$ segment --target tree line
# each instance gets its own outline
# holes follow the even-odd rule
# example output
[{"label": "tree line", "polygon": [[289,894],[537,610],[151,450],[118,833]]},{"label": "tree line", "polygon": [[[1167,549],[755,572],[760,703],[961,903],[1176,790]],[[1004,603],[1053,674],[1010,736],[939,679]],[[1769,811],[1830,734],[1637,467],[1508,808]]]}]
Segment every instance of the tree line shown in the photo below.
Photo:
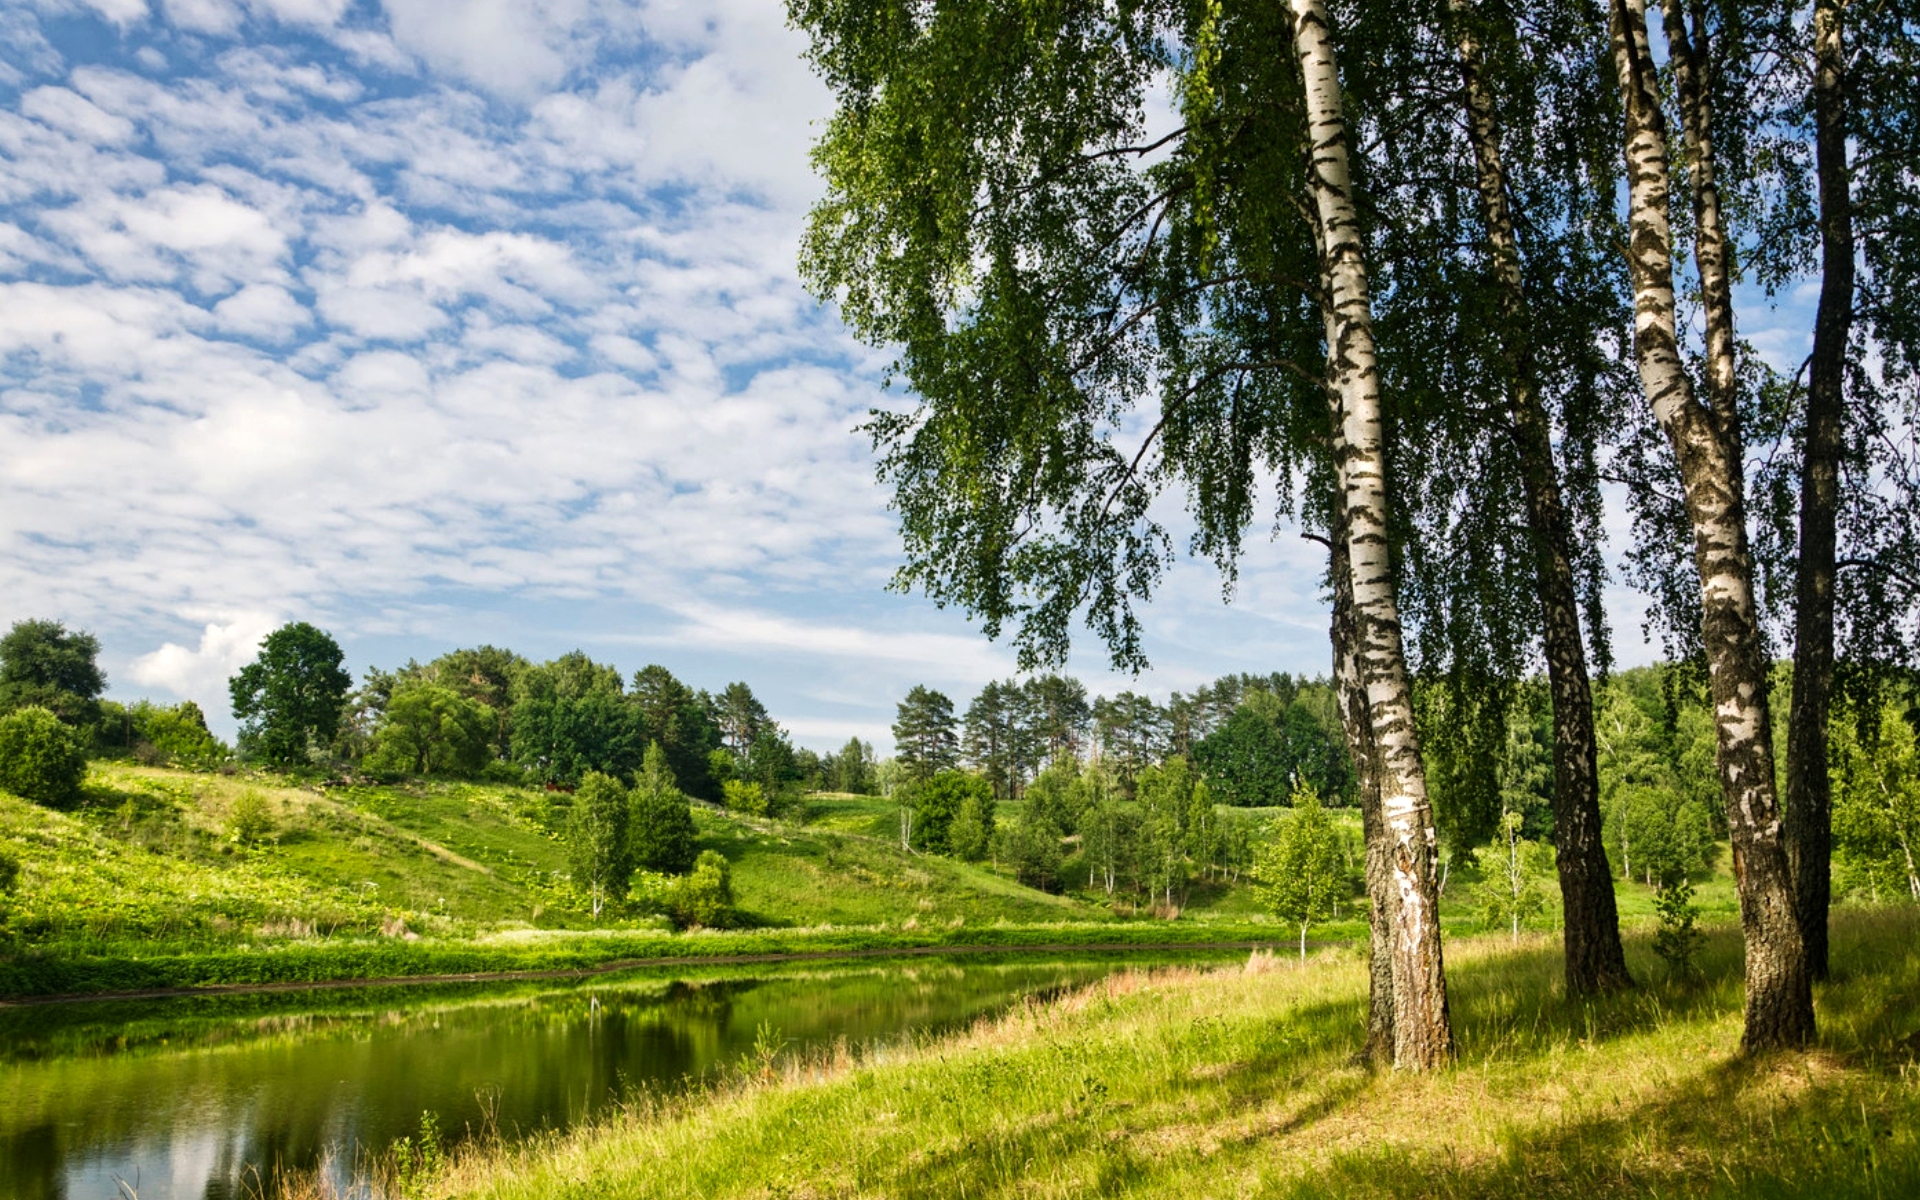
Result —
[{"label": "tree line", "polygon": [[[1551,810],[1570,992],[1628,987],[1603,817],[1595,681],[1610,675],[1600,547],[1603,481],[1623,486],[1635,517],[1628,578],[1648,592],[1672,658],[1694,665],[1710,694],[1716,810],[1736,854],[1747,959],[1745,1045],[1755,1049],[1810,1040],[1831,900],[1835,705],[1874,713],[1908,685],[1920,573],[1913,400],[1920,359],[1919,9],[1909,0],[1873,4],[1584,0],[1048,5],[789,0],[837,108],[814,152],[826,182],[802,245],[802,274],[863,339],[888,347],[917,404],[875,413],[868,425],[908,548],[897,582],[974,613],[991,636],[1010,633],[1028,669],[1059,661],[1082,621],[1124,667],[1143,665],[1140,611],[1175,549],[1155,502],[1178,491],[1196,528],[1190,545],[1232,577],[1246,528],[1269,514],[1296,520],[1326,547],[1334,683],[1364,819],[1376,934],[1368,1054],[1415,1070],[1448,1061],[1453,1047],[1437,919],[1439,813],[1453,796],[1489,793],[1487,762],[1530,675],[1542,675],[1551,711]],[[1809,355],[1795,370],[1773,372],[1738,336],[1736,283],[1818,288]],[[1777,747],[1771,645],[1792,662]]]}]

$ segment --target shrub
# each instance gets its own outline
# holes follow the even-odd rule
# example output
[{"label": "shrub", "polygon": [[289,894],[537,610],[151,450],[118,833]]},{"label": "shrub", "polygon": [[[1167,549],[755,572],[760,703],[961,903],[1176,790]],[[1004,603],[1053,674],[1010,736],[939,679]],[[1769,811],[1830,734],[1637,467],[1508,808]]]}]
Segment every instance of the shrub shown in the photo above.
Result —
[{"label": "shrub", "polygon": [[78,802],[86,769],[86,745],[81,734],[68,726],[47,708],[31,706],[0,716],[0,787],[24,798],[51,807],[68,807]]},{"label": "shrub", "polygon": [[264,840],[274,832],[274,822],[267,800],[258,792],[250,789],[241,793],[230,809],[228,825],[230,835],[235,842],[249,846]]},{"label": "shrub", "polygon": [[746,782],[736,779],[728,779],[723,784],[723,800],[725,807],[730,810],[756,816],[766,816],[768,807],[765,790],[759,782]]},{"label": "shrub", "polygon": [[732,923],[734,898],[731,888],[730,863],[716,851],[706,850],[699,855],[690,873],[673,884],[666,892],[665,903],[676,925],[683,928],[694,926],[721,928]]},{"label": "shrub", "polygon": [[1681,980],[1694,980],[1700,975],[1696,958],[1703,936],[1694,924],[1698,911],[1693,903],[1694,889],[1690,880],[1681,875],[1673,878],[1662,887],[1655,897],[1655,907],[1659,922],[1653,944],[1656,954],[1666,963],[1672,977]]}]

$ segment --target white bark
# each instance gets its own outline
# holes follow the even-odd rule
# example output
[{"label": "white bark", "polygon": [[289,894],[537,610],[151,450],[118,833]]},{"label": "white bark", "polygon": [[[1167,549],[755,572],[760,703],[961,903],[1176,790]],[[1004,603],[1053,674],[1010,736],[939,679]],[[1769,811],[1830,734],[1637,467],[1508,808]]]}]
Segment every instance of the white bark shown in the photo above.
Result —
[{"label": "white bark", "polygon": [[1453,1052],[1439,934],[1433,864],[1435,834],[1419,752],[1389,556],[1388,503],[1379,383],[1366,261],[1355,207],[1338,70],[1327,11],[1323,0],[1289,0],[1296,54],[1305,91],[1310,151],[1309,180],[1328,296],[1330,394],[1337,404],[1339,477],[1346,498],[1349,560],[1359,657],[1380,770],[1381,810],[1392,848],[1392,876],[1398,903],[1394,944],[1395,1066],[1423,1070],[1450,1062]]}]

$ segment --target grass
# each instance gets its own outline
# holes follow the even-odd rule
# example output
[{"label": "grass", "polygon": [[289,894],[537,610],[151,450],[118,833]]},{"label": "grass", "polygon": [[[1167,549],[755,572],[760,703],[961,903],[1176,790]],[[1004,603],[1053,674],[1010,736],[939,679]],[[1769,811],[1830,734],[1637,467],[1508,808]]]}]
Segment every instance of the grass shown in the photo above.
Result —
[{"label": "grass", "polygon": [[1142,971],[913,1047],[770,1061],[706,1094],[639,1102],[616,1118],[560,1135],[457,1151],[423,1194],[514,1200],[524,1197],[1375,1197],[1485,1198],[1715,1196],[1895,1198],[1920,1194],[1920,915],[1912,909],[1840,910],[1835,929],[1836,979],[1820,990],[1821,1046],[1753,1060],[1739,1057],[1739,944],[1730,928],[1717,926],[1706,950],[1704,984],[1665,984],[1639,937],[1630,946],[1641,989],[1596,1003],[1572,1003],[1559,992],[1560,960],[1548,939],[1475,938],[1450,944],[1449,976],[1461,1057],[1457,1067],[1424,1077],[1368,1072],[1351,1064],[1364,1013],[1364,970],[1352,949],[1326,950],[1305,968],[1262,957],[1242,969]]},{"label": "grass", "polygon": [[[614,910],[596,924],[566,880],[561,809],[541,790],[425,781],[396,786],[325,787],[272,775],[198,773],[96,762],[81,809],[57,814],[0,793],[0,847],[24,866],[15,896],[0,898],[0,997],[347,980],[485,972],[579,970],[625,960],[972,945],[1014,946],[1270,939],[1276,933],[1253,914],[1243,888],[1210,911],[1204,899],[1176,924],[1135,918],[1089,899],[1049,895],[1017,884],[1004,871],[903,851],[894,838],[892,805],[875,797],[815,796],[796,820],[759,820],[703,807],[695,810],[700,844],[730,859],[743,930],[671,934],[662,918]],[[251,844],[234,837],[234,816],[252,797],[266,810],[270,832]]]},{"label": "grass", "polygon": [[[616,908],[596,923],[566,879],[561,810],[546,792],[507,786],[418,781],[394,786],[322,786],[271,775],[194,773],[111,762],[94,764],[83,807],[57,814],[0,793],[0,848],[24,864],[15,896],[0,898],[0,997],[513,971],[579,970],[627,959],[952,946],[1279,940],[1293,936],[1267,920],[1249,883],[1194,882],[1177,921],[1154,920],[1096,891],[1075,890],[1085,868],[1066,863],[1067,895],[1051,895],[1017,884],[1005,870],[903,851],[893,804],[875,796],[817,795],[786,820],[760,820],[701,806],[695,810],[700,844],[729,858],[743,931],[670,936],[662,918]],[[1471,872],[1455,871],[1442,902],[1442,919],[1451,934],[1477,930],[1481,916],[1467,901]],[[1708,918],[1736,912],[1732,881],[1723,868],[1699,887],[1698,904]],[[1621,912],[1628,924],[1652,920],[1652,888],[1618,883]],[[251,844],[235,839],[234,816],[254,798],[267,813],[268,833]],[[1315,940],[1364,940],[1365,922],[1354,914],[1314,929]]]}]

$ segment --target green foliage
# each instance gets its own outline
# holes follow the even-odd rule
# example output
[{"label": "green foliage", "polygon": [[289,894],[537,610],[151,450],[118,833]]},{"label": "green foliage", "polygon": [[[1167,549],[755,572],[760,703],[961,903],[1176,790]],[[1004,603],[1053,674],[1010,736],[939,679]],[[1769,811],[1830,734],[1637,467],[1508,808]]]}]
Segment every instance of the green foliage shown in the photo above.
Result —
[{"label": "green foliage", "polygon": [[678,787],[688,794],[710,800],[718,800],[720,779],[710,773],[709,754],[717,750],[722,733],[701,698],[663,666],[650,664],[635,673],[629,697],[637,710],[648,745],[657,742],[662,746]]},{"label": "green foliage", "polygon": [[511,757],[511,722],[514,686],[519,676],[530,664],[513,651],[487,645],[452,651],[434,660],[426,669],[433,682],[489,710],[495,719],[491,738],[493,757],[504,759]]},{"label": "green foliage", "polygon": [[344,657],[334,638],[309,623],[295,621],[268,634],[257,657],[229,681],[233,715],[241,722],[240,748],[275,764],[290,765],[306,761],[311,748],[329,742],[337,732],[351,677],[341,666]]},{"label": "green foliage", "polygon": [[827,756],[822,763],[823,782],[824,790],[860,795],[876,794],[879,789],[877,766],[872,745],[854,737],[838,752]]},{"label": "green foliage", "polygon": [[0,788],[43,805],[58,808],[70,807],[79,801],[87,763],[85,739],[82,733],[61,722],[53,712],[40,706],[28,706],[0,715]]},{"label": "green foliage", "polygon": [[1014,822],[1001,824],[997,858],[1009,868],[1018,882],[1042,891],[1053,891],[1060,886],[1060,871],[1064,858],[1061,832],[1046,814],[1027,810]]},{"label": "green foliage", "polygon": [[1883,703],[1864,720],[1851,707],[1835,713],[1831,734],[1833,761],[1833,830],[1841,883],[1878,901],[1900,896],[1920,902],[1920,801],[1920,745],[1910,716],[1893,703]]},{"label": "green foliage", "polygon": [[203,712],[195,702],[188,700],[173,706],[160,706],[142,700],[129,709],[136,736],[151,747],[160,761],[188,767],[207,767],[227,757],[228,750],[208,729]]},{"label": "green foliage", "polygon": [[514,761],[543,782],[575,785],[591,772],[629,776],[640,764],[645,745],[634,709],[626,702],[620,673],[612,666],[597,663],[577,650],[545,664],[525,668],[515,679],[511,742]]},{"label": "green foliage", "polygon": [[1523,838],[1525,818],[1521,812],[1509,811],[1502,814],[1499,837],[1490,851],[1479,859],[1485,876],[1472,890],[1470,900],[1480,908],[1485,926],[1490,929],[1508,929],[1513,940],[1517,942],[1521,927],[1547,909],[1547,898],[1540,882],[1550,864],[1551,849]]},{"label": "green foliage", "polygon": [[588,771],[574,795],[566,833],[568,856],[574,884],[589,897],[592,915],[598,918],[606,901],[624,897],[632,867],[628,832],[629,804],[627,793],[616,778]]},{"label": "green foliage", "polygon": [[1307,932],[1311,925],[1332,918],[1339,902],[1352,894],[1352,882],[1343,857],[1338,836],[1310,785],[1298,784],[1292,795],[1292,814],[1276,816],[1270,824],[1268,841],[1257,853],[1255,871],[1262,902],[1277,918],[1300,927],[1300,956],[1305,957]]},{"label": "green foliage", "polygon": [[959,761],[959,744],[952,702],[945,694],[916,684],[898,705],[893,731],[896,741],[896,759],[905,778],[914,782],[923,781],[942,771],[954,769]]},{"label": "green foliage", "polygon": [[1653,950],[1665,962],[1672,978],[1692,981],[1700,975],[1697,959],[1705,935],[1694,926],[1698,911],[1693,903],[1694,885],[1683,876],[1674,879],[1661,888],[1654,899],[1658,925],[1653,942]]},{"label": "green foliage", "polygon": [[1234,806],[1269,806],[1284,803],[1298,779],[1309,783],[1318,794],[1345,798],[1352,786],[1345,748],[1338,727],[1330,729],[1304,700],[1281,705],[1270,692],[1256,691],[1223,724],[1193,745],[1193,755],[1217,801]]},{"label": "green foliage", "polygon": [[701,851],[687,875],[675,881],[666,894],[665,901],[677,927],[723,928],[732,923],[735,914],[730,864],[725,857],[712,850]]},{"label": "green foliage", "polygon": [[676,874],[690,870],[695,856],[695,826],[687,798],[674,783],[664,748],[656,741],[650,744],[631,796],[629,835],[631,842],[631,860],[636,867]]},{"label": "green foliage", "polygon": [[911,841],[914,847],[936,854],[952,853],[951,829],[963,806],[970,800],[983,816],[982,827],[990,823],[994,801],[991,786],[982,777],[958,770],[949,769],[937,773],[912,788],[912,797],[915,810]]},{"label": "green foliage", "polygon": [[105,689],[106,677],[96,663],[100,648],[97,638],[83,631],[68,632],[62,622],[31,618],[16,622],[0,641],[0,713],[34,705],[49,710],[69,725],[86,725],[98,720],[98,698]]},{"label": "green foliage", "polygon": [[965,861],[976,862],[986,858],[990,852],[996,828],[995,803],[991,790],[969,789],[962,798],[948,832],[949,849],[952,855]]},{"label": "green foliage", "polygon": [[722,784],[723,804],[728,810],[754,816],[766,816],[768,811],[768,799],[766,790],[760,782],[729,778]]},{"label": "green foliage", "polygon": [[253,846],[271,836],[276,828],[271,808],[263,795],[255,789],[247,789],[240,794],[229,810],[227,829],[232,840],[244,846]]},{"label": "green foliage", "polygon": [[448,1165],[448,1157],[437,1115],[429,1109],[421,1113],[418,1136],[398,1138],[390,1149],[388,1159],[398,1200],[413,1200],[430,1195],[435,1184]]},{"label": "green foliage", "polygon": [[1655,883],[1707,869],[1717,855],[1720,811],[1711,719],[1703,695],[1696,694],[1678,667],[1640,668],[1614,676],[1598,698],[1596,717],[1604,837],[1610,859],[1624,876]]},{"label": "green foliage", "polygon": [[492,759],[499,725],[492,709],[447,687],[425,682],[408,682],[395,687],[374,738],[374,747],[364,763],[370,770],[420,774],[444,774],[467,777],[479,774]]},{"label": "green foliage", "polygon": [[13,892],[20,876],[21,866],[17,858],[4,852],[0,852],[0,896],[8,895]]}]

